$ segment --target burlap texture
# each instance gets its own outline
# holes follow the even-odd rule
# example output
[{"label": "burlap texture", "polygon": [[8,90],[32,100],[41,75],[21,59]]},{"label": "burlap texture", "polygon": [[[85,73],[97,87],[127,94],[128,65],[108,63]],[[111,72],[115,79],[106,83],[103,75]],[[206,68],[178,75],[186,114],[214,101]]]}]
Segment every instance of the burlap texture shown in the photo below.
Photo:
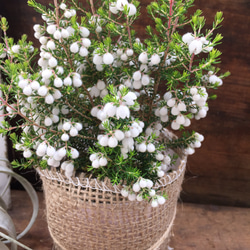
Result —
[{"label": "burlap texture", "polygon": [[162,178],[161,184],[158,186],[168,194],[168,198],[165,204],[153,209],[150,204],[146,202],[129,201],[119,193],[120,187],[113,187],[107,180],[105,183],[97,181],[96,179],[87,179],[82,176],[78,178],[72,178],[71,182],[61,174],[52,171],[37,169],[43,181],[46,205],[46,212],[49,231],[58,249],[75,250],[144,250],[166,249],[159,246],[168,240],[170,233],[169,234],[175,216],[177,201],[180,192],[185,170],[186,162],[186,158],[184,155],[177,170]]}]

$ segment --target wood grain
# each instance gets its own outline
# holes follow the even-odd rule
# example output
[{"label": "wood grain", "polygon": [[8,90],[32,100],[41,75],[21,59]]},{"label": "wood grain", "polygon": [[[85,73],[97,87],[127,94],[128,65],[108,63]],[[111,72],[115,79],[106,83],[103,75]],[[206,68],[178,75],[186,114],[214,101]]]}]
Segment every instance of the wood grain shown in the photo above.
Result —
[{"label": "wood grain", "polygon": [[[218,31],[224,35],[223,43],[217,47],[222,51],[222,63],[220,66],[222,73],[228,70],[232,73],[224,82],[223,86],[216,92],[218,99],[209,103],[210,109],[207,118],[193,123],[192,128],[205,136],[205,140],[201,149],[197,150],[195,155],[189,157],[188,164],[187,180],[184,184],[183,188],[184,192],[182,199],[186,201],[211,203],[229,205],[250,206],[250,142],[250,60],[250,4],[249,0],[240,0],[236,1],[230,0],[196,0],[195,5],[190,12],[197,8],[202,9],[207,21],[209,27],[212,23],[215,14],[218,9],[224,12],[224,20],[222,28]],[[27,33],[29,38],[34,41],[32,26],[40,21],[40,16],[31,9],[26,6],[26,1],[18,0],[11,1],[1,1],[1,8],[2,14],[8,18],[10,25],[10,34],[17,38],[23,33]],[[151,0],[141,1],[143,13],[141,16],[143,21],[136,22],[136,28],[139,35],[143,34],[145,26],[151,22],[145,12],[145,7]],[[48,4],[49,0],[40,0],[39,2]]]}]

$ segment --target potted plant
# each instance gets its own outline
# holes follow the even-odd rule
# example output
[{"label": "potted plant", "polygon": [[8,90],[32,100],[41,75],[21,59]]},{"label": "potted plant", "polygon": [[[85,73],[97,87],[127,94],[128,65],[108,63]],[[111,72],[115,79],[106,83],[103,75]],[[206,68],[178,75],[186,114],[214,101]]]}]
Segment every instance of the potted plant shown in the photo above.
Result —
[{"label": "potted plant", "polygon": [[[115,0],[90,1],[88,6],[77,4],[75,0],[56,0],[47,8],[32,0],[27,3],[41,13],[44,23],[34,25],[35,36],[41,44],[39,49],[33,47],[25,35],[16,44],[6,33],[8,26],[6,19],[2,18],[1,25],[4,35],[0,50],[0,69],[6,80],[1,86],[2,93],[1,104],[8,118],[19,117],[20,121],[13,127],[7,120],[3,122],[2,132],[11,138],[16,149],[23,151],[24,160],[12,163],[14,167],[35,167],[43,180],[46,201],[48,226],[56,245],[64,249],[156,249],[168,238],[175,214],[176,204],[185,170],[186,155],[194,153],[195,148],[199,148],[204,138],[200,133],[187,131],[192,119],[200,120],[206,116],[208,109],[208,99],[215,97],[209,91],[222,85],[222,80],[228,73],[219,75],[216,66],[222,53],[214,48],[223,39],[220,34],[212,35],[222,21],[222,12],[216,13],[212,29],[203,31],[205,20],[198,9],[190,18],[186,17],[187,10],[193,4],[193,0],[175,0],[151,2],[147,7],[148,14],[154,20],[154,25],[145,27],[146,39],[139,40],[133,27],[134,21],[139,18],[139,1]],[[192,28],[192,32],[185,33],[180,29],[187,25]],[[20,137],[15,134],[16,128],[22,130]],[[172,132],[178,132],[178,137],[174,136]]]}]

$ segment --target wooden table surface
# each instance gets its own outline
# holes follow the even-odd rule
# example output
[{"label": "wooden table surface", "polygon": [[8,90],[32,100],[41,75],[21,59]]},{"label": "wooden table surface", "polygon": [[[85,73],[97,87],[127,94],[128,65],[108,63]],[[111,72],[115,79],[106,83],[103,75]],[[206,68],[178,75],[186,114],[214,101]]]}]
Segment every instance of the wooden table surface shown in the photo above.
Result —
[{"label": "wooden table surface", "polygon": [[[177,250],[189,250],[193,249],[198,250],[250,250],[250,209],[246,208],[228,207],[208,205],[202,205],[187,203],[179,203],[173,230],[174,236],[171,241],[169,246]],[[40,207],[38,217],[31,230],[19,241],[34,250],[48,250],[53,249],[53,243],[48,231],[45,214],[45,206],[42,192],[38,192]],[[12,208],[9,213],[13,219],[17,230],[19,232],[25,228],[31,215],[31,203],[26,193],[23,191],[12,190]],[[166,250],[168,249],[166,245]]]}]

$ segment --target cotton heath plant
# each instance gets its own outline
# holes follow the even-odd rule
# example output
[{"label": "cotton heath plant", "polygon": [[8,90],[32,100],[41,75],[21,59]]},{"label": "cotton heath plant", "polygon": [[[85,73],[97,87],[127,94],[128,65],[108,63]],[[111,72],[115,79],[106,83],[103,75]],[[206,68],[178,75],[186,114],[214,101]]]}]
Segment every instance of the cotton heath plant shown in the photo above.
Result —
[{"label": "cotton heath plant", "polygon": [[[205,20],[198,9],[190,18],[186,17],[188,8],[193,4],[194,0],[161,0],[150,3],[147,7],[148,14],[154,25],[145,27],[145,35],[142,39],[138,38],[133,26],[134,21],[140,17],[140,6],[137,0],[102,0],[78,5],[75,0],[55,0],[48,8],[32,0],[27,3],[40,13],[44,23],[34,25],[34,37],[40,41],[40,48],[34,48],[25,35],[16,43],[7,34],[8,24],[5,18],[1,18],[1,28],[4,32],[0,48],[0,68],[3,75],[1,105],[5,112],[4,116],[9,117],[3,123],[1,131],[12,139],[15,149],[23,152],[24,160],[12,162],[14,166],[28,167],[57,168],[64,172],[69,179],[76,174],[82,172],[100,179],[109,178],[113,185],[123,184],[121,194],[132,201],[148,200],[154,208],[166,201],[166,195],[155,187],[156,183],[173,169],[178,156],[174,152],[176,148],[181,148],[187,154],[193,154],[196,148],[200,147],[204,137],[197,132],[187,131],[192,121],[206,117],[208,110],[208,99],[215,96],[208,91],[222,85],[222,79],[229,74],[219,75],[215,64],[219,63],[221,52],[214,48],[223,39],[220,34],[213,34],[222,21],[222,12],[217,13],[211,29],[204,31]],[[178,131],[179,137],[165,140],[163,135],[167,130]],[[184,25],[189,32],[183,32]]]}]

